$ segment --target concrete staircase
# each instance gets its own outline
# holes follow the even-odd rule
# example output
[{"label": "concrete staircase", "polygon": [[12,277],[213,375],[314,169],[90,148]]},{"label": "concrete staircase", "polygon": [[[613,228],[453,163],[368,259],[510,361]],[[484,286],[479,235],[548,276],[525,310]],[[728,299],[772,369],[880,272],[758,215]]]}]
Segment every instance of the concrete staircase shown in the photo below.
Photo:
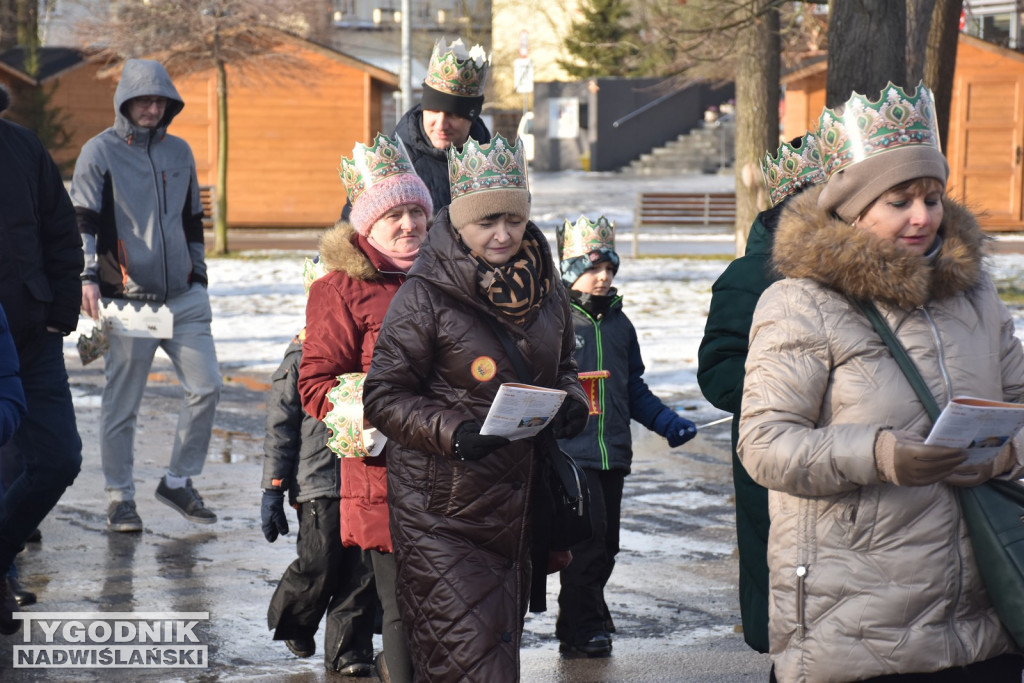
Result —
[{"label": "concrete staircase", "polygon": [[639,175],[671,175],[693,173],[713,174],[732,169],[734,158],[735,123],[731,121],[720,121],[710,124],[705,124],[639,157],[620,170],[624,173]]}]

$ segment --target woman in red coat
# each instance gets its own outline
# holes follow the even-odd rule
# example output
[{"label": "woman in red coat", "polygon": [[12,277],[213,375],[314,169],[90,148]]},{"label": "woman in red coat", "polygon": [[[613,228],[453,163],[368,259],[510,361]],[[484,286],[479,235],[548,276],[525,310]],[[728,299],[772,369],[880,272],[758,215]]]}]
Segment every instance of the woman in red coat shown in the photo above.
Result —
[{"label": "woman in red coat", "polygon": [[298,384],[304,409],[332,427],[331,447],[341,456],[341,531],[343,544],[360,546],[370,552],[379,596],[384,610],[383,625],[384,663],[378,658],[378,668],[386,668],[391,682],[411,681],[412,673],[395,596],[395,571],[388,515],[385,455],[362,438],[361,387],[385,313],[424,241],[432,208],[430,195],[400,148],[388,138],[378,135],[371,148],[357,143],[351,160],[343,158],[340,171],[352,208],[349,223],[340,222],[320,240],[320,258],[327,273],[311,284],[306,312],[306,336]]}]

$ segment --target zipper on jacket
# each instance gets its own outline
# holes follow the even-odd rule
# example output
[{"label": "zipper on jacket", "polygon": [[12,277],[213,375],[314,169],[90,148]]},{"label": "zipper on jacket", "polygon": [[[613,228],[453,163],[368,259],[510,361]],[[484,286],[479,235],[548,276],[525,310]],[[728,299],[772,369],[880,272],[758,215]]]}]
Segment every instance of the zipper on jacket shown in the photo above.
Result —
[{"label": "zipper on jacket", "polygon": [[[597,382],[598,402],[600,409],[600,414],[597,416],[598,420],[597,439],[601,457],[602,469],[606,470],[610,470],[610,464],[607,445],[605,441],[605,398],[604,393],[606,384],[602,381]],[[595,332],[595,341],[597,356],[597,365],[596,370],[603,370],[603,346],[600,326],[601,322],[597,319],[591,318]]]},{"label": "zipper on jacket", "polygon": [[936,324],[928,311],[923,305],[919,307],[926,320],[930,328],[935,344],[939,367],[946,391],[946,400],[942,404],[948,403],[952,398],[953,393],[952,381],[945,363],[943,348]]},{"label": "zipper on jacket", "polygon": [[[957,630],[957,624],[956,613],[962,597],[963,583],[963,566],[964,562],[961,545],[958,541],[954,541],[954,548],[957,565],[957,579],[954,591],[954,596],[949,608],[947,619],[950,631],[960,646],[961,654],[966,652],[966,647]],[[946,366],[943,348],[936,323],[924,305],[918,307],[924,317],[929,327],[934,341],[940,372],[946,391],[946,404],[952,399],[953,393],[952,381]],[[946,487],[948,493],[953,499],[953,505],[955,512],[954,533],[958,533],[962,514],[959,502],[955,494]]]},{"label": "zipper on jacket", "polygon": [[796,581],[796,632],[798,638],[803,639],[805,634],[805,581],[808,570],[806,565],[801,564],[795,568]]},{"label": "zipper on jacket", "polygon": [[163,185],[162,192],[160,186],[156,184],[158,180],[158,172],[151,154],[153,138],[152,133],[147,137],[146,146],[146,153],[151,165],[159,209],[157,217],[157,223],[159,227],[162,246],[164,288],[162,301],[166,302],[169,297],[169,266],[167,262],[168,254],[164,222],[166,207],[166,172],[159,172],[160,179]]},{"label": "zipper on jacket", "polygon": [[[605,405],[604,382],[597,382],[597,399],[600,412],[597,416],[597,442],[600,455],[602,470],[610,470],[610,463],[604,435],[605,425]],[[602,337],[600,329],[600,320],[591,315],[588,311],[575,303],[571,303],[574,307],[590,320],[595,333],[596,370],[603,370],[603,350]]]},{"label": "zipper on jacket", "polygon": [[817,503],[811,499],[801,498],[798,505],[797,528],[797,541],[796,545],[797,555],[794,573],[796,579],[795,592],[795,626],[797,638],[802,640],[805,636],[807,628],[806,619],[806,581],[816,546],[816,537]]}]

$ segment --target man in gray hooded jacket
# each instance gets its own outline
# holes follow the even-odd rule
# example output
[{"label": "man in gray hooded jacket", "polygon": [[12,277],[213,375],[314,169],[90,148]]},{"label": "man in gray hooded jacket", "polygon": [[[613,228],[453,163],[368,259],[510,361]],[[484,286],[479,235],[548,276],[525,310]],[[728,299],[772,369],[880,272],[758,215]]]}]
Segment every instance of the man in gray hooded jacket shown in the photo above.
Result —
[{"label": "man in gray hooded jacket", "polygon": [[102,399],[100,452],[109,504],[106,518],[111,531],[141,532],[143,523],[134,506],[133,455],[135,428],[142,395],[156,349],[161,347],[171,360],[185,393],[169,466],[157,488],[155,497],[195,523],[215,523],[216,515],[205,507],[190,478],[202,472],[210,441],[214,416],[222,384],[212,336],[198,181],[192,150],[183,139],[167,134],[167,127],[185,105],[164,68],[157,61],[133,59],[126,61],[114,98],[115,123],[83,145],[70,188],[85,251],[82,309],[93,318],[99,318],[100,297],[161,305],[173,315],[173,330],[169,339],[112,334],[105,362],[106,383]]}]

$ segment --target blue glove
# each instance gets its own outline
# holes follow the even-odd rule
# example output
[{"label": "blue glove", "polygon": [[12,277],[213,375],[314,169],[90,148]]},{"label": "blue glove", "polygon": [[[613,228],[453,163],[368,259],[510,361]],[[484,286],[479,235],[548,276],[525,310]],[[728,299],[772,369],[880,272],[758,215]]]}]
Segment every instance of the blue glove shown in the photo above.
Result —
[{"label": "blue glove", "polygon": [[674,411],[666,406],[655,419],[653,426],[654,431],[667,439],[670,447],[678,447],[696,436],[697,430],[694,423],[677,415]]},{"label": "blue glove", "polygon": [[283,490],[268,489],[263,492],[261,507],[261,527],[266,540],[272,543],[277,539],[279,534],[286,535],[289,530],[287,519],[284,509],[284,494]]},{"label": "blue glove", "polygon": [[670,447],[674,448],[682,445],[695,437],[697,433],[697,429],[694,423],[684,418],[678,416],[674,416],[670,423],[667,431],[664,435],[668,442]]}]

